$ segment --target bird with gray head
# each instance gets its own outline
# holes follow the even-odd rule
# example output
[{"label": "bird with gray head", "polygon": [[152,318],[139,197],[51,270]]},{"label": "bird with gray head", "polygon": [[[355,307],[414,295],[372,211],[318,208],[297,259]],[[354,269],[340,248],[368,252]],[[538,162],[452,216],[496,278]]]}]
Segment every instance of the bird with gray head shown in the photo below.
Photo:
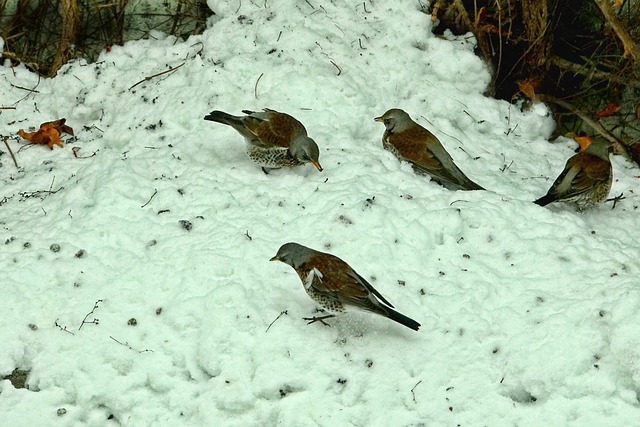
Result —
[{"label": "bird with gray head", "polygon": [[290,115],[265,108],[263,112],[244,110],[245,116],[234,116],[221,111],[213,111],[203,118],[207,120],[229,125],[244,137],[246,141],[246,151],[249,158],[262,167],[263,171],[268,174],[267,169],[298,166],[307,163],[313,164],[319,171],[323,170],[319,162],[319,149],[314,140],[308,137],[306,129],[300,122]]},{"label": "bird with gray head", "polygon": [[375,121],[384,123],[385,129],[382,140],[384,148],[395,154],[398,159],[411,163],[414,170],[418,173],[430,176],[434,181],[451,190],[484,190],[484,188],[472,181],[457,167],[452,158],[435,135],[412,120],[408,113],[400,109],[391,109],[379,117],[375,117]]},{"label": "bird with gray head", "polygon": [[568,159],[562,172],[554,182],[546,195],[538,199],[534,203],[543,206],[553,202],[575,202],[579,211],[606,201],[612,185],[613,172],[609,156],[612,147],[605,139],[595,139],[592,143],[589,138],[579,140],[580,150],[577,154]]},{"label": "bird with gray head", "polygon": [[280,261],[293,267],[301,280],[308,295],[326,311],[331,314],[325,316],[306,318],[309,324],[319,321],[325,324],[324,319],[333,317],[337,314],[354,309],[370,312],[386,317],[407,327],[417,331],[421,325],[414,320],[394,310],[392,305],[378,291],[341,259],[333,255],[317,251],[299,244],[291,242],[281,246],[277,253],[270,261]]}]

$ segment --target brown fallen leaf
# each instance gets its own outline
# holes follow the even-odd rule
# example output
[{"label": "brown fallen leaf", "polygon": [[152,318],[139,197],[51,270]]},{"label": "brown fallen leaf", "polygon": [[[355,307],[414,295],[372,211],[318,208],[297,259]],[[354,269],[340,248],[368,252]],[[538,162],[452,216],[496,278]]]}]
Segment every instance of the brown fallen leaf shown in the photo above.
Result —
[{"label": "brown fallen leaf", "polygon": [[621,107],[618,104],[614,103],[608,103],[603,110],[600,111],[596,113],[598,117],[602,118],[611,116],[612,115],[619,111]]},{"label": "brown fallen leaf", "polygon": [[67,119],[63,118],[55,121],[42,123],[39,130],[35,132],[26,132],[22,129],[18,130],[18,135],[34,144],[38,144],[47,145],[51,150],[55,144],[56,145],[62,148],[62,143],[60,140],[60,134],[63,132],[71,135],[75,135],[73,129],[65,124]]}]

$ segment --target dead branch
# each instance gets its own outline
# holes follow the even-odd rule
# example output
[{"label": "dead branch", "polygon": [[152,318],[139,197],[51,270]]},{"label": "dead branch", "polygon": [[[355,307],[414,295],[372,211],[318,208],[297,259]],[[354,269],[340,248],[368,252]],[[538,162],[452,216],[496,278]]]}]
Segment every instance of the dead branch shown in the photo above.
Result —
[{"label": "dead branch", "polygon": [[629,86],[637,88],[640,88],[640,81],[626,79],[618,75],[611,73],[599,70],[594,67],[579,64],[571,62],[563,58],[553,56],[551,59],[551,63],[559,68],[589,77],[604,80],[611,81],[615,83]]},{"label": "dead branch", "polygon": [[588,114],[580,110],[572,104],[564,100],[547,95],[540,95],[539,97],[541,101],[555,104],[567,110],[578,117],[582,120],[597,133],[603,137],[613,145],[617,153],[625,153],[632,156],[627,146],[621,141],[609,132],[599,123],[588,116]]},{"label": "dead branch", "polygon": [[626,27],[618,18],[612,8],[608,0],[593,0],[601,10],[604,17],[621,41],[624,47],[624,58],[631,56],[636,62],[640,62],[640,50],[636,47],[634,42]]},{"label": "dead branch", "polygon": [[254,86],[254,93],[255,99],[257,99],[259,98],[257,89],[259,81],[263,77],[264,73],[261,73],[259,77],[258,77]]},{"label": "dead branch", "polygon": [[6,146],[8,150],[16,168],[19,168],[15,157],[14,154],[9,145],[8,142],[9,137],[8,136],[4,136],[3,139],[4,143]]},{"label": "dead branch", "polygon": [[149,76],[146,77],[129,88],[128,90],[130,90],[139,85],[161,75],[174,72],[175,71],[186,64],[185,63],[184,61],[183,63],[175,67],[170,67],[169,69],[159,73]]}]

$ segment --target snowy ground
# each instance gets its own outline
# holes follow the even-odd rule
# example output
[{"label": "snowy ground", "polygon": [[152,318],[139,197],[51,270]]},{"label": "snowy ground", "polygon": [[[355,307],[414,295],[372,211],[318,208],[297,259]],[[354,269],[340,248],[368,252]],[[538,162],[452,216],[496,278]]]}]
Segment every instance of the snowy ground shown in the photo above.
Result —
[{"label": "snowy ground", "polygon": [[[77,134],[60,149],[26,145],[23,140],[9,139],[20,168],[15,167],[3,143],[0,147],[0,261],[3,269],[0,304],[0,378],[17,368],[29,370],[28,389],[15,389],[8,380],[0,381],[0,411],[3,425],[252,426],[281,425],[428,426],[535,426],[636,425],[640,419],[640,315],[637,166],[615,156],[612,196],[624,192],[626,198],[613,211],[611,202],[581,214],[565,205],[542,208],[530,202],[545,193],[577,145],[566,138],[549,147],[553,121],[542,104],[527,113],[481,95],[490,76],[474,53],[472,37],[440,39],[432,35],[430,17],[421,12],[419,2],[329,2],[288,0],[211,2],[216,14],[205,33],[185,41],[162,37],[115,47],[95,64],[76,61],[51,80],[40,79],[22,67],[0,67],[0,106],[17,108],[0,110],[0,133],[5,136],[65,116]],[[291,267],[267,261],[288,240],[330,252],[347,261],[401,311],[424,325],[417,333],[381,317],[356,312],[332,320],[332,328],[304,324],[315,308]],[[309,166],[265,174],[245,156],[242,138],[228,127],[201,120],[213,108],[232,113],[267,106],[299,117],[321,149],[322,173]],[[381,147],[382,125],[372,119],[392,107],[400,107],[437,134],[466,175],[491,191],[451,192],[416,174]],[[179,69],[132,87],[144,78],[183,64]]]}]

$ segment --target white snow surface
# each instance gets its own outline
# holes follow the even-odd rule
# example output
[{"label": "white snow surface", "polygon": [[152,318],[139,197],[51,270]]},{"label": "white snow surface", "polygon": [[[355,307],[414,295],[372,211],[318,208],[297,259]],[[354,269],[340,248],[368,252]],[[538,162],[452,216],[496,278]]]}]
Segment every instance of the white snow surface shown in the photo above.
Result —
[{"label": "white snow surface", "polygon": [[[283,0],[228,2],[208,1],[215,14],[204,34],[181,40],[161,35],[105,51],[95,64],[76,59],[52,79],[40,78],[21,66],[0,68],[1,107],[0,128],[18,159],[16,169],[4,144],[0,144],[0,260],[2,267],[0,310],[0,378],[17,368],[29,370],[28,389],[15,389],[8,380],[0,381],[0,415],[6,426],[424,426],[626,426],[640,423],[640,314],[637,167],[618,155],[612,158],[615,179],[610,197],[624,192],[626,197],[613,210],[610,202],[579,214],[572,205],[537,206],[531,201],[544,194],[574,151],[576,142],[562,138],[549,145],[554,121],[542,103],[525,112],[507,103],[482,96],[490,77],[484,63],[473,54],[473,36],[438,38],[432,34],[431,17],[420,10],[420,2],[334,2]],[[292,267],[268,261],[289,240],[333,254],[348,262],[401,312],[423,324],[418,333],[380,316],[356,312],[330,319],[331,327],[304,322],[316,309]],[[243,138],[228,126],[202,120],[214,108],[234,114],[267,107],[290,113],[303,122],[320,147],[323,173],[309,165],[265,174],[245,156]],[[449,191],[414,171],[381,147],[382,125],[372,119],[397,106],[436,134],[466,174],[489,191]],[[27,145],[15,132],[63,117],[76,132],[61,149]],[[176,70],[134,85],[146,78],[179,66]]]}]

